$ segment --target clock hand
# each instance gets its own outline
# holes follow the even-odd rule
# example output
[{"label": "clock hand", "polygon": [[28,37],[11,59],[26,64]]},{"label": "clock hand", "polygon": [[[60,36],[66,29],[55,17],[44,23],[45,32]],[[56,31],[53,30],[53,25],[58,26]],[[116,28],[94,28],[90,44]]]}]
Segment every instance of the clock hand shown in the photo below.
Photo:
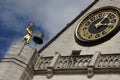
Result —
[{"label": "clock hand", "polygon": [[99,21],[95,26],[97,28],[98,28],[102,25],[102,21],[107,18],[109,14],[107,14],[102,18],[103,19]]},{"label": "clock hand", "polygon": [[106,22],[105,24],[100,23],[96,25],[99,26],[100,27],[101,26],[105,26],[107,25],[110,26],[114,24],[110,23],[107,24]]}]

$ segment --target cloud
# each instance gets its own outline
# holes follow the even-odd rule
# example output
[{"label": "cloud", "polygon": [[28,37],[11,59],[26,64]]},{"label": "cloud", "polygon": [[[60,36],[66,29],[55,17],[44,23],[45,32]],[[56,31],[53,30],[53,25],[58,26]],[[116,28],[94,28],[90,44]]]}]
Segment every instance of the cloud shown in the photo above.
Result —
[{"label": "cloud", "polygon": [[[21,38],[26,34],[25,29],[28,25],[31,21],[32,22],[34,23],[33,30],[34,28],[34,33],[37,33],[41,31],[45,33],[45,37],[43,46],[49,40],[62,29],[66,26],[65,25],[71,21],[94,0],[0,0],[0,25],[1,29],[0,34],[0,43],[1,41],[0,49],[0,54],[1,52],[3,56],[5,52],[13,41],[18,42],[19,42]],[[33,45],[34,45],[34,43],[30,43]],[[0,55],[1,58],[1,54]]]},{"label": "cloud", "polygon": [[52,36],[56,34],[58,32],[63,28],[65,27],[65,25],[78,15],[80,12],[82,10],[90,4],[93,0],[0,0],[0,5],[1,5],[0,9],[0,13],[1,13],[0,17],[3,23],[6,27],[7,29],[11,29],[11,27],[13,31],[17,31],[20,32],[24,30],[27,23],[28,24],[30,22],[34,22],[38,28],[39,27],[40,27],[49,33],[50,36]]}]

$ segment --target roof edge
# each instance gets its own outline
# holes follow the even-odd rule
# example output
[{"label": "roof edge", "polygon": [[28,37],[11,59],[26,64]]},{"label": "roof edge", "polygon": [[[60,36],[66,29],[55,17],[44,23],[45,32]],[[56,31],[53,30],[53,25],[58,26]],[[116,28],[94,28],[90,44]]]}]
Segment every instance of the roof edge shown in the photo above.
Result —
[{"label": "roof edge", "polygon": [[65,31],[77,20],[86,12],[95,4],[100,0],[94,0],[86,9],[80,12],[80,14],[69,23],[67,24],[65,28],[64,28],[55,36],[46,44],[39,50],[38,49],[38,53],[40,53],[47,47],[54,41]]}]

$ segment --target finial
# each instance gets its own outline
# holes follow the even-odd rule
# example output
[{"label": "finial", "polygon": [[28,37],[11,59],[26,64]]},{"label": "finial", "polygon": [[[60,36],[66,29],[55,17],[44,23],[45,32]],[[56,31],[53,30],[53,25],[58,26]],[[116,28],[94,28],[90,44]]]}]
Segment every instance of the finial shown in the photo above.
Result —
[{"label": "finial", "polygon": [[31,22],[28,27],[26,29],[26,35],[22,38],[21,42],[27,42],[27,44],[30,40],[30,38],[31,38],[33,34],[32,33],[32,28],[33,24]]}]

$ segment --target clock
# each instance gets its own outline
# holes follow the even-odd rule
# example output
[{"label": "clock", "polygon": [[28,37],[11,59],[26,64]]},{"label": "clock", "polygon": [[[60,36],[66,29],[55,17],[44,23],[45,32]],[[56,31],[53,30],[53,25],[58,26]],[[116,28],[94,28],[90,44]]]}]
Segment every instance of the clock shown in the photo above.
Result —
[{"label": "clock", "polygon": [[119,29],[118,29],[120,26],[119,27],[120,21],[119,22],[120,18],[120,10],[118,8],[110,6],[106,6],[108,7],[103,7],[95,10],[91,12],[87,15],[80,21],[79,22],[76,28],[75,32],[75,36],[79,42],[88,43],[98,43],[105,40],[106,38],[107,40],[109,36],[110,39],[114,33],[115,35],[116,31],[117,33]]}]

